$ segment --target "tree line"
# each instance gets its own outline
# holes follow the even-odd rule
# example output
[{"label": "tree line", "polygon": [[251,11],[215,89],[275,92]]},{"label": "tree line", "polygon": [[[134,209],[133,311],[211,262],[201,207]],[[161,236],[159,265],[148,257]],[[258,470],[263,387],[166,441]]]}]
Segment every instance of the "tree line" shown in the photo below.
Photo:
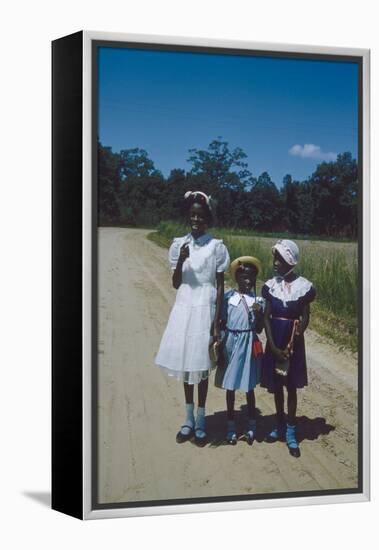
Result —
[{"label": "tree line", "polygon": [[288,174],[283,179],[282,185],[279,189],[266,171],[255,177],[248,168],[247,156],[241,148],[231,149],[227,142],[217,139],[210,143],[207,149],[190,149],[188,160],[190,167],[189,171],[173,168],[167,178],[157,169],[145,150],[138,148],[122,150],[118,153],[98,142],[98,225],[109,226],[154,226],[163,220],[183,220],[183,195],[188,190],[200,190],[210,194],[217,204],[217,225],[260,231],[279,232],[335,237],[358,238],[358,167],[350,152],[340,153],[335,161],[321,162],[311,176],[303,181],[297,181]]}]

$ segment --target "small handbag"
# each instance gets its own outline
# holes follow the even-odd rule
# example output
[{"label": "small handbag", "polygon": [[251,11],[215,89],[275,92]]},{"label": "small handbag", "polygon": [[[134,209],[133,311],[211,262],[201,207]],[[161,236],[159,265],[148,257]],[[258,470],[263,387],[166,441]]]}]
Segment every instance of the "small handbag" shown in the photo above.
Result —
[{"label": "small handbag", "polygon": [[282,362],[276,361],[275,364],[275,373],[279,375],[284,377],[288,376],[288,374],[290,363],[289,359],[286,360]]},{"label": "small handbag", "polygon": [[[289,358],[282,362],[276,361],[275,364],[275,372],[279,375],[284,377],[288,376],[290,365],[290,360]],[[293,353],[294,339],[295,335],[298,334],[299,320],[295,319],[293,323],[293,326],[290,340],[286,347],[290,357]]]},{"label": "small handbag", "polygon": [[256,334],[252,345],[252,354],[254,359],[257,359],[263,355],[263,347],[261,342],[258,336]]},{"label": "small handbag", "polygon": [[[261,342],[256,333],[254,337],[252,345],[252,355],[255,360],[263,355],[263,347]],[[252,327],[253,321],[251,312],[248,307],[245,298],[241,295],[242,302],[246,310],[250,324]]]}]

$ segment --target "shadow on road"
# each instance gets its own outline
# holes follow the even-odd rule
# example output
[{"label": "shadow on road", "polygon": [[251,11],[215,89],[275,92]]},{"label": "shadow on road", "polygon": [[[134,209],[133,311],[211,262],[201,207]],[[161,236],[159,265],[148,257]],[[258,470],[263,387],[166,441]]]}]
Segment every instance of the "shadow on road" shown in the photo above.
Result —
[{"label": "shadow on road", "polygon": [[[297,416],[297,438],[299,442],[306,440],[315,440],[322,435],[326,435],[335,430],[335,427],[327,423],[325,419],[321,417],[311,418],[304,416]],[[220,411],[206,417],[206,423],[208,436],[209,446],[213,447],[217,447],[228,444],[225,439],[226,435],[227,419],[226,411]],[[273,430],[276,425],[276,414],[263,416],[260,410],[256,408],[257,425],[256,442],[262,442],[269,433]],[[236,411],[235,416],[238,437],[242,437],[246,426],[246,407],[244,404],[240,411]]]}]

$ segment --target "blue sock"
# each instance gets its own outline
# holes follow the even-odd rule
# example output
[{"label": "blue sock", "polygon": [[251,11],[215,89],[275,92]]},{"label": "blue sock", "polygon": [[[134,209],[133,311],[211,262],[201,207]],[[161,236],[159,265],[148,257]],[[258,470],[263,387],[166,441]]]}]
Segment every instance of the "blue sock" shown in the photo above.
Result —
[{"label": "blue sock", "polygon": [[189,435],[191,432],[191,428],[193,428],[195,424],[194,415],[194,405],[193,403],[191,404],[187,404],[185,405],[186,413],[186,418],[184,424],[184,426],[180,430],[183,435]]},{"label": "blue sock", "polygon": [[198,407],[197,412],[196,422],[195,425],[195,429],[197,433],[198,437],[204,437],[205,435],[205,407]]}]

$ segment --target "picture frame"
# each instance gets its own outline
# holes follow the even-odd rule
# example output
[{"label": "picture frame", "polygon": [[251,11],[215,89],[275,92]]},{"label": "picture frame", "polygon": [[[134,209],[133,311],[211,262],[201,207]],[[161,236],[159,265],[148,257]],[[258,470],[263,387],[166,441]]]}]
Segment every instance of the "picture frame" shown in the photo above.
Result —
[{"label": "picture frame", "polygon": [[[187,38],[82,31],[54,41],[52,45],[52,174],[53,246],[52,377],[52,508],[81,519],[93,519],[284,506],[367,501],[370,497],[370,473],[369,452],[370,430],[369,403],[370,387],[370,312],[369,207],[370,203],[369,142],[369,83],[370,59],[369,50],[360,49]],[[99,210],[99,162],[98,151],[99,129],[104,120],[100,118],[99,84],[108,77],[103,65],[99,77],[99,53],[101,48],[124,51],[149,52],[174,52],[178,55],[193,55],[224,56],[231,60],[240,59],[317,61],[321,63],[351,63],[357,70],[356,147],[358,182],[356,211],[358,223],[357,233],[358,299],[356,320],[358,331],[356,358],[356,397],[356,428],[352,454],[341,458],[347,462],[354,455],[352,470],[356,475],[354,486],[339,486],[305,489],[269,490],[263,493],[246,491],[240,494],[228,494],[214,486],[201,496],[185,494],[173,487],[168,496],[163,492],[159,498],[152,498],[148,488],[142,488],[139,498],[106,500],[99,498],[107,492],[100,487],[99,474],[104,454],[99,435],[102,422],[108,422],[101,400],[102,380],[99,376],[99,343],[102,336],[99,309],[99,266],[102,260],[98,232]],[[140,71],[135,78],[143,78],[144,65],[137,60],[132,66]],[[124,386],[130,384],[126,363]],[[304,154],[306,149],[296,149],[294,154]],[[112,469],[113,461],[108,458],[107,468]],[[124,429],[133,436],[133,426]],[[126,483],[116,478],[114,485]],[[175,423],[172,444],[175,448]],[[218,457],[213,459],[216,469]],[[155,450],[147,447],[148,454]]]}]

